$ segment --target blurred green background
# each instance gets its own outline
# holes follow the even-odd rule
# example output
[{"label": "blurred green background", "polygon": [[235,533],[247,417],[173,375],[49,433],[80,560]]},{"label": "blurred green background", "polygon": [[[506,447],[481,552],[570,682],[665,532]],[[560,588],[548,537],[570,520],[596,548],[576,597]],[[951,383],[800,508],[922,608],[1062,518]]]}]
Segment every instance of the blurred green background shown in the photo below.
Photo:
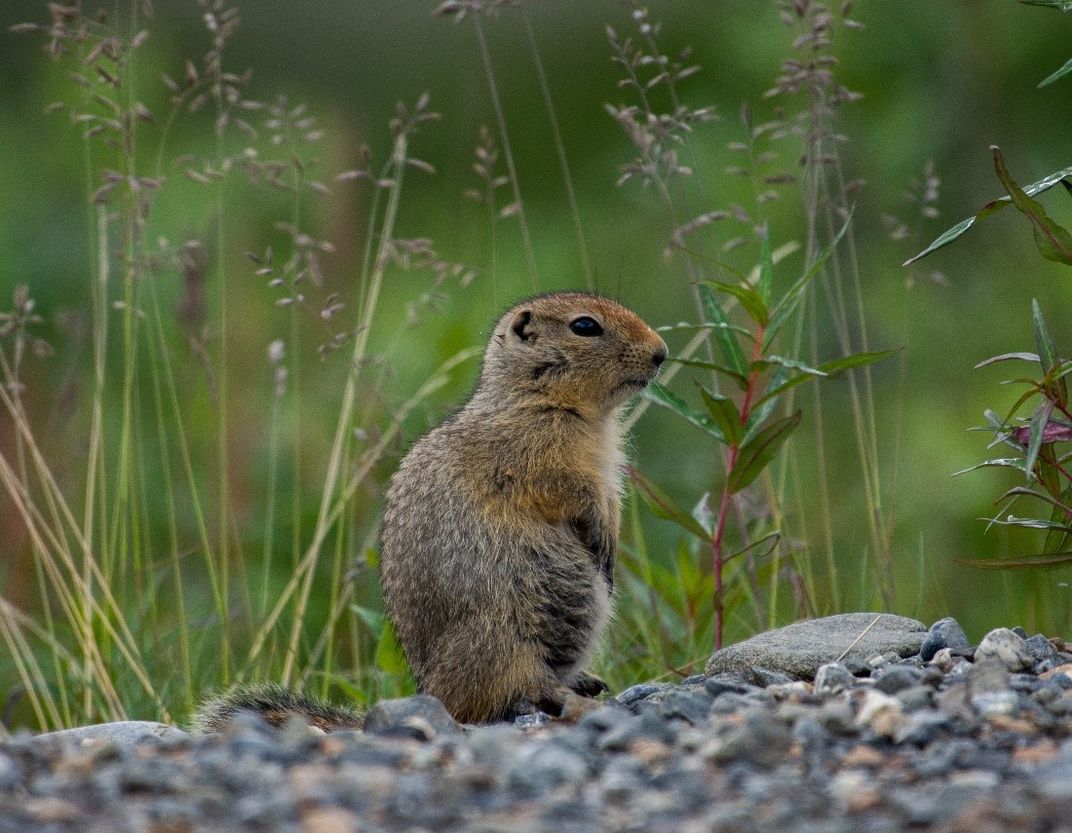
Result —
[{"label": "blurred green background", "polygon": [[[845,178],[866,181],[855,197],[854,227],[871,348],[904,346],[901,355],[873,369],[884,511],[891,513],[897,611],[929,621],[953,614],[976,639],[992,626],[1020,624],[1069,635],[1067,573],[981,573],[953,561],[1036,551],[1039,540],[983,530],[994,499],[1017,481],[1008,473],[985,471],[954,479],[949,475],[984,458],[987,434],[968,433],[988,406],[1000,412],[1014,401],[1003,367],[972,371],[975,362],[1001,352],[1032,349],[1030,298],[1039,298],[1058,346],[1072,344],[1068,270],[1037,257],[1026,219],[1006,210],[910,271],[899,265],[942,231],[1001,193],[987,147],[998,144],[1018,181],[1028,183],[1072,163],[1070,81],[1037,90],[1037,82],[1067,60],[1071,17],[1005,0],[886,0],[853,10],[864,28],[834,33],[837,78],[863,98],[837,111]],[[367,142],[376,170],[391,151],[387,124],[397,100],[412,102],[425,90],[442,120],[424,126],[410,149],[436,172],[409,171],[401,200],[398,237],[430,237],[442,258],[478,269],[472,284],[434,286],[427,272],[389,270],[369,349],[378,360],[359,397],[372,435],[447,356],[483,342],[497,313],[531,289],[515,217],[495,224],[495,264],[486,210],[462,194],[481,185],[471,167],[481,126],[496,124],[473,26],[433,16],[434,2],[382,0],[341,3],[239,2],[242,25],[225,53],[231,71],[253,70],[248,96],[305,104],[326,135],[310,152],[331,194],[301,203],[300,223],[337,248],[324,258],[325,288],[353,308],[370,203],[368,187],[332,181],[334,173],[355,166]],[[17,284],[28,284],[55,355],[26,363],[24,399],[39,441],[79,506],[92,374],[86,322],[93,251],[84,144],[64,113],[43,115],[49,101],[76,97],[65,69],[48,59],[41,36],[6,33],[12,23],[47,20],[45,3],[7,0],[0,11],[0,184],[0,298],[6,304]],[[288,315],[243,253],[287,246],[275,223],[292,217],[291,197],[235,179],[226,192],[219,253],[214,199],[170,162],[146,239],[197,237],[226,265],[229,302],[230,444],[233,511],[251,560],[262,546],[272,374],[266,347],[279,338],[302,357],[302,402],[286,416],[303,424],[300,448],[283,444],[283,458],[300,458],[306,537],[312,527],[349,347],[320,361],[315,348],[323,337],[310,317],[294,345]],[[654,193],[637,182],[614,184],[635,150],[603,105],[632,102],[611,59],[604,27],[631,34],[630,10],[617,2],[525,2],[559,119],[596,284],[658,326],[695,318],[680,260],[663,258],[671,229]],[[775,2],[725,0],[715,3],[651,2],[649,12],[662,26],[658,41],[672,55],[689,45],[702,71],[680,83],[681,97],[691,106],[714,105],[721,119],[695,128],[695,177],[709,199],[695,213],[750,201],[750,186],[723,171],[736,162],[725,145],[745,138],[737,113],[746,101],[761,122],[780,104],[792,115],[808,104],[803,97],[765,98],[798,33],[781,23]],[[535,249],[541,290],[583,286],[577,243],[547,115],[520,14],[506,8],[484,24]],[[871,602],[866,514],[844,381],[823,387],[823,429],[843,608]],[[719,454],[704,436],[662,409],[650,408],[634,431],[637,467],[687,507],[718,485]],[[156,113],[167,111],[162,71],[181,78],[184,60],[199,62],[209,43],[195,2],[156,2],[149,40],[137,56],[137,97]],[[360,491],[352,506],[355,555],[374,532],[381,491],[405,446],[463,399],[478,369],[471,361],[406,421],[404,436]],[[210,380],[174,322],[174,351],[195,454],[211,496],[214,433]],[[38,610],[26,535],[5,497],[0,499],[0,593],[30,614]],[[807,488],[816,452],[810,393],[801,397],[806,423],[791,443],[802,474],[794,508],[817,512],[818,489]],[[214,152],[211,114],[181,115],[169,136],[166,157]],[[805,238],[799,190],[789,187],[769,210],[774,245]],[[923,220],[903,194],[931,161],[941,181],[938,218]],[[638,516],[649,552],[669,560],[680,534],[641,507]],[[152,278],[168,311],[184,298],[181,276],[167,270]],[[213,358],[218,273],[211,268],[203,333]],[[801,147],[790,138],[776,144],[782,169],[796,172]],[[803,268],[800,251],[779,264],[775,283],[784,288]],[[161,130],[146,125],[139,156],[150,169]],[[1066,198],[1054,191],[1042,199],[1060,223],[1070,220]],[[903,217],[912,233],[906,240],[892,240],[882,215]],[[758,624],[743,614],[729,622],[729,638],[743,637]],[[0,418],[0,450],[10,455],[14,433],[6,414]],[[757,260],[751,245],[726,257],[747,271]],[[275,537],[288,550],[293,530],[283,512]],[[836,355],[836,339],[824,329],[818,336],[824,358]],[[407,324],[407,307],[425,296],[419,323]],[[694,396],[685,372],[672,385],[685,397]],[[377,606],[371,578],[362,603]],[[278,504],[288,505],[291,485],[282,485]],[[146,481],[160,475],[148,454]],[[671,351],[686,339],[673,333]]]}]

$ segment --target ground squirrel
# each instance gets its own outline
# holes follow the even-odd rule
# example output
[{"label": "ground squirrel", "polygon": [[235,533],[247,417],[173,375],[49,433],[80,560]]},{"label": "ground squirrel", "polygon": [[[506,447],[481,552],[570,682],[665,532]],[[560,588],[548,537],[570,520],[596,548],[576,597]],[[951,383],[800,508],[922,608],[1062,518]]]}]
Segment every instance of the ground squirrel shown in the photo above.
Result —
[{"label": "ground squirrel", "polygon": [[[381,575],[386,607],[422,692],[437,697],[460,722],[482,722],[505,718],[533,706],[556,716],[572,693],[593,698],[608,686],[585,670],[609,616],[624,458],[620,407],[652,379],[667,356],[667,346],[651,327],[618,303],[590,293],[570,292],[541,295],[520,303],[499,319],[488,345],[476,390],[462,409],[419,440],[401,463],[388,491],[381,532]],[[251,708],[279,724],[295,712],[316,725],[354,726],[354,717],[273,686],[237,688],[204,704],[195,717],[195,729],[216,730],[236,711]]]},{"label": "ground squirrel", "polygon": [[435,696],[462,722],[482,722],[510,716],[525,702],[556,715],[570,692],[593,697],[607,686],[585,669],[608,617],[619,522],[619,498],[623,466],[621,406],[650,381],[667,355],[666,345],[650,326],[620,304],[596,295],[574,292],[537,296],[514,307],[499,320],[488,345],[477,389],[461,410],[417,442],[401,464],[388,492],[382,528],[381,576],[387,609],[422,692]]}]

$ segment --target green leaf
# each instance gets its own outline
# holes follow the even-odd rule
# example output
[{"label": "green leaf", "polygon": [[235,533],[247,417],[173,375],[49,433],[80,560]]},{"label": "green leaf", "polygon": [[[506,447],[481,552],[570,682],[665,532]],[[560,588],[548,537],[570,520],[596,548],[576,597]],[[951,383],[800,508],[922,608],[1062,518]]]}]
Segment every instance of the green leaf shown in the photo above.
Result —
[{"label": "green leaf", "polygon": [[797,370],[809,375],[819,377],[824,377],[829,375],[828,373],[795,360],[772,354],[770,354],[757,361],[751,363],[751,368],[753,372],[761,372],[766,370],[775,365],[781,366],[791,370]]},{"label": "green leaf", "polygon": [[1016,458],[996,458],[981,462],[973,466],[954,472],[951,476],[955,477],[967,473],[986,467],[1003,467],[1012,468],[1022,472],[1025,471],[1023,459],[1018,457]]},{"label": "green leaf", "polygon": [[978,369],[995,363],[1012,360],[1017,360],[1035,363],[1040,361],[1037,353],[1023,352],[1012,352],[991,357],[980,362],[975,365],[973,369]]},{"label": "green leaf", "polygon": [[1054,403],[1046,398],[1040,404],[1033,413],[1030,425],[1029,442],[1024,463],[1025,475],[1030,480],[1033,476],[1034,468],[1044,439],[1044,429],[1054,408]]},{"label": "green leaf", "polygon": [[776,530],[763,536],[740,550],[734,552],[723,559],[724,564],[737,557],[751,550],[768,542],[772,543],[770,548],[758,557],[763,558],[774,552],[777,544],[780,540],[781,535],[780,531]]},{"label": "green leaf", "polygon": [[714,334],[725,361],[733,371],[744,376],[747,372],[747,363],[738,338],[731,330],[729,320],[714,291],[703,282],[698,287],[709,324],[715,325]]},{"label": "green leaf", "polygon": [[734,402],[727,397],[709,392],[705,387],[699,386],[706,406],[714,421],[721,430],[727,442],[731,444],[737,444],[740,440],[743,429],[740,414]]},{"label": "green leaf", "polygon": [[998,503],[1008,498],[1033,497],[1051,505],[1055,509],[1063,513],[1072,511],[1072,507],[1067,506],[1046,493],[1039,492],[1025,487],[1020,486],[1009,489],[994,502]]},{"label": "green leaf", "polygon": [[673,522],[701,540],[707,541],[711,538],[708,533],[698,521],[687,511],[678,506],[673,499],[633,467],[628,467],[627,472],[643,501],[656,516]]},{"label": "green leaf", "polygon": [[350,609],[369,629],[373,634],[379,634],[384,625],[385,615],[381,612],[355,604],[351,604]]},{"label": "green leaf", "polygon": [[773,308],[770,315],[770,322],[767,327],[763,344],[764,349],[767,348],[781,328],[796,309],[802,299],[807,286],[830,257],[850,226],[852,219],[851,213],[841,228],[828,245],[816,258],[796,282],[788,289],[786,293]]},{"label": "green leaf", "polygon": [[1038,87],[1041,88],[1046,86],[1056,81],[1072,72],[1072,59],[1069,59],[1063,66],[1039,82]]},{"label": "green leaf", "polygon": [[1032,222],[1035,241],[1040,254],[1046,259],[1072,266],[1072,234],[1049,217],[1041,204],[1029,197],[1012,178],[1006,166],[1001,152],[997,145],[992,145],[991,149],[998,178],[1009,194],[1016,208]]},{"label": "green leaf", "polygon": [[758,283],[758,292],[765,309],[770,304],[773,280],[774,261],[772,255],[769,225],[764,223],[761,234],[760,261],[760,275]]},{"label": "green leaf", "polygon": [[774,356],[767,356],[765,360],[771,360],[786,367],[793,367],[807,374],[787,379],[783,376],[776,384],[770,383],[760,399],[755,403],[756,407],[772,401],[782,393],[804,382],[819,378],[832,378],[849,369],[860,367],[885,359],[900,352],[901,347],[883,351],[864,352],[823,363],[817,368],[810,368],[805,365],[796,365],[790,360],[784,360]]},{"label": "green leaf", "polygon": [[737,373],[722,365],[715,363],[700,360],[671,358],[670,361],[686,366],[705,369],[713,370],[730,378],[743,390],[747,389],[748,381],[747,377]]},{"label": "green leaf", "polygon": [[781,445],[785,442],[802,420],[802,412],[798,410],[791,415],[777,420],[764,428],[749,442],[740,449],[736,463],[729,475],[727,486],[732,495],[738,493],[756,479],[766,466],[773,459]]},{"label": "green leaf", "polygon": [[765,407],[769,404],[773,404],[775,399],[787,390],[805,382],[812,381],[819,377],[807,375],[802,375],[786,380],[783,374],[783,380],[776,385],[770,385],[769,388],[756,403],[757,410],[761,406]]},{"label": "green leaf", "polygon": [[705,323],[696,324],[689,322],[679,322],[678,324],[670,325],[663,325],[656,328],[657,333],[668,332],[691,331],[725,329],[738,333],[748,338],[752,338],[752,333],[743,327],[727,323],[717,325]]},{"label": "green leaf", "polygon": [[375,655],[375,663],[377,668],[390,674],[400,674],[405,673],[407,666],[405,658],[396,638],[392,622],[388,618],[384,623],[380,636]]},{"label": "green leaf", "polygon": [[[961,236],[979,220],[983,219],[991,214],[1012,204],[1012,198],[1008,195],[997,198],[988,203],[973,216],[966,219],[957,224],[942,234],[923,250],[905,262],[903,266],[908,266],[939,249],[953,242]],[[1049,175],[1022,189],[1027,196],[1034,196],[1047,190],[1060,182],[1066,177],[1072,176],[1072,167],[1068,167]]]},{"label": "green leaf", "polygon": [[680,416],[692,424],[702,429],[722,442],[726,441],[724,436],[716,424],[706,416],[694,410],[682,399],[657,382],[652,382],[644,389],[643,396],[653,402],[667,408]]},{"label": "green leaf", "polygon": [[1055,529],[1063,531],[1072,531],[1072,526],[1062,523],[1032,518],[1017,517],[1010,515],[1002,520],[998,519],[994,519],[990,522],[998,525],[1011,526],[1033,529]]},{"label": "green leaf", "polygon": [[1019,0],[1021,4],[1026,5],[1054,8],[1064,12],[1072,11],[1072,0]]},{"label": "green leaf", "polygon": [[880,351],[861,352],[826,362],[820,365],[818,369],[829,376],[835,376],[846,370],[857,368],[872,364],[890,357],[900,352],[901,348],[894,348]]},{"label": "green leaf", "polygon": [[1005,559],[953,559],[958,563],[981,569],[994,570],[1026,568],[1036,568],[1049,569],[1062,567],[1072,562],[1072,552],[1058,552],[1056,553],[1041,554]]},{"label": "green leaf", "polygon": [[769,316],[766,305],[758,292],[750,287],[734,284],[729,284],[718,281],[704,281],[703,283],[713,288],[730,294],[737,298],[751,319],[761,326],[766,326]]},{"label": "green leaf", "polygon": [[1032,299],[1032,311],[1033,329],[1038,351],[1040,365],[1043,373],[1048,373],[1059,361],[1056,348],[1050,335],[1037,299]]}]

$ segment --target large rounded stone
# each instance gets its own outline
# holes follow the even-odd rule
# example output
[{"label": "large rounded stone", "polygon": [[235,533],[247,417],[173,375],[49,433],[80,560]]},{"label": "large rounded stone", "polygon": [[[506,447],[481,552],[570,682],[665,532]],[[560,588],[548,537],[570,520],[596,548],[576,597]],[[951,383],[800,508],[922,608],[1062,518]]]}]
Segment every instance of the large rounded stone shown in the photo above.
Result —
[{"label": "large rounded stone", "polygon": [[758,666],[777,671],[802,679],[812,679],[820,666],[840,659],[844,662],[863,662],[875,655],[893,653],[903,657],[918,653],[928,629],[917,620],[890,614],[850,613],[804,621],[761,634],[715,652],[706,663],[706,673],[741,672]]},{"label": "large rounded stone", "polygon": [[96,724],[39,734],[33,740],[46,742],[53,740],[76,744],[82,744],[102,742],[111,742],[119,746],[131,745],[148,739],[167,740],[190,737],[187,733],[175,727],[153,721],[120,721],[102,724]]}]

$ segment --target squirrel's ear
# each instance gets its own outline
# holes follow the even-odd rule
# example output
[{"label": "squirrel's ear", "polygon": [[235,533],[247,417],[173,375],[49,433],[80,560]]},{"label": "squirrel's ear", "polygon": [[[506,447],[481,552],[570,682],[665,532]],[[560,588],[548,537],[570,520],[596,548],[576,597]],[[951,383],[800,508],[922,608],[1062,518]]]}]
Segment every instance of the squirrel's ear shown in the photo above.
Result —
[{"label": "squirrel's ear", "polygon": [[525,309],[517,313],[511,324],[511,329],[520,341],[529,341],[535,337],[535,328],[532,323],[532,315],[531,310]]}]

